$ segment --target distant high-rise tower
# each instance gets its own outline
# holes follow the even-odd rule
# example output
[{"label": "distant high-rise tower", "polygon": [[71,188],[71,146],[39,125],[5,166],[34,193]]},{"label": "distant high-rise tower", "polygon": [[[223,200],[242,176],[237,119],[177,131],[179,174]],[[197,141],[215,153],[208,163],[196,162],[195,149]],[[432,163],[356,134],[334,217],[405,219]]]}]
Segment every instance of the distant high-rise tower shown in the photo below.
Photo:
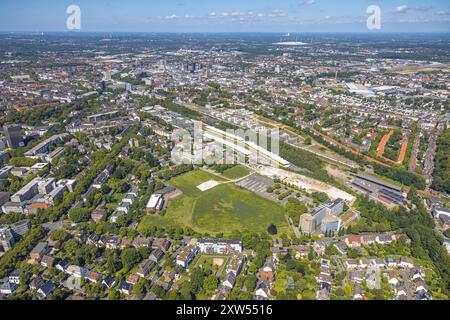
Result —
[{"label": "distant high-rise tower", "polygon": [[111,72],[109,71],[105,71],[104,74],[104,80],[107,81],[111,81]]},{"label": "distant high-rise tower", "polygon": [[275,73],[279,74],[281,72],[281,68],[278,64],[275,68]]},{"label": "distant high-rise tower", "polygon": [[100,82],[100,89],[101,91],[105,91],[106,89],[106,83],[104,80]]},{"label": "distant high-rise tower", "polygon": [[133,90],[132,84],[128,83],[126,83],[126,89],[129,93],[130,92]]},{"label": "distant high-rise tower", "polygon": [[5,125],[3,128],[5,136],[7,140],[8,147],[12,149],[25,146],[24,145],[24,141],[22,136],[21,133],[22,128],[20,126],[14,125]]}]

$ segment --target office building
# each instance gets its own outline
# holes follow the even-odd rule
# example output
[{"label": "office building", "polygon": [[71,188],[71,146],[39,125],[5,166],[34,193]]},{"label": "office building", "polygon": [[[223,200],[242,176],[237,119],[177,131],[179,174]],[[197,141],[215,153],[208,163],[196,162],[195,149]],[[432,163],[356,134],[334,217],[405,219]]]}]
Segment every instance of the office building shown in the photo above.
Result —
[{"label": "office building", "polygon": [[330,232],[335,233],[339,232],[341,225],[341,219],[331,214],[327,213],[323,219],[320,228],[323,233]]},{"label": "office building", "polygon": [[300,216],[300,228],[302,232],[307,234],[311,234],[315,231],[316,227],[316,221],[315,217],[310,214],[304,214]]},{"label": "office building", "polygon": [[7,144],[9,148],[14,149],[25,146],[24,141],[21,132],[22,128],[20,126],[12,125],[5,125],[3,128],[5,136],[7,140]]}]

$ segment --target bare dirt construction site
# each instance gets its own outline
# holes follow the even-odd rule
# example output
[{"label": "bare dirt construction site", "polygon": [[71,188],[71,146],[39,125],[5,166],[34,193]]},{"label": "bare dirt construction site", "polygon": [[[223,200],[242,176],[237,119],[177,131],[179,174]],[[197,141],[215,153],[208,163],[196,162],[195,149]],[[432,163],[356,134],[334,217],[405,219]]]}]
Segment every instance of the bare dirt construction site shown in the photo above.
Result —
[{"label": "bare dirt construction site", "polygon": [[334,200],[340,198],[352,204],[355,200],[354,196],[346,192],[335,187],[314,179],[295,173],[283,170],[278,168],[262,166],[257,166],[256,168],[252,168],[256,171],[261,175],[269,177],[273,179],[277,178],[282,180],[283,182],[291,184],[306,190],[306,191],[310,193],[317,192],[322,192],[327,193],[330,198]]}]

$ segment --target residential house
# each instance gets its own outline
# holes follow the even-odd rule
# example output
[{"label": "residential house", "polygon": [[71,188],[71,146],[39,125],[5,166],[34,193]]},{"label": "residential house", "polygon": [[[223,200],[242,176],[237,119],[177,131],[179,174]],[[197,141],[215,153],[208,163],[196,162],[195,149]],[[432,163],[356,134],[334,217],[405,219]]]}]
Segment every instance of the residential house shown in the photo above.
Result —
[{"label": "residential house", "polygon": [[386,263],[388,267],[398,267],[400,262],[398,258],[391,257],[387,257],[389,258],[386,258]]},{"label": "residential house", "polygon": [[35,277],[30,281],[29,288],[32,290],[37,290],[39,287],[43,285],[44,281],[43,279],[39,277]]},{"label": "residential house", "polygon": [[376,242],[380,244],[387,244],[392,243],[396,239],[395,235],[387,234],[378,234],[376,238]]},{"label": "residential house", "polygon": [[236,276],[231,272],[229,272],[225,277],[224,282],[223,280],[222,285],[231,289],[233,288],[236,282]]},{"label": "residential house", "polygon": [[376,258],[371,260],[371,264],[376,267],[383,268],[387,267],[386,266],[386,263],[384,259]]},{"label": "residential house", "polygon": [[320,282],[319,284],[319,288],[317,291],[316,296],[317,300],[330,300],[331,286],[331,284],[326,282]]},{"label": "residential house", "polygon": [[93,245],[98,246],[98,242],[100,239],[100,235],[98,235],[94,233],[90,235],[89,235],[86,241],[86,244],[91,245]]},{"label": "residential house", "polygon": [[89,271],[86,277],[87,282],[88,281],[94,283],[100,282],[102,280],[103,276],[102,274],[94,271]]},{"label": "residential house", "polygon": [[352,283],[361,283],[365,280],[365,276],[366,272],[363,270],[351,270],[349,273],[349,278]]},{"label": "residential house", "polygon": [[369,259],[365,258],[361,258],[359,262],[359,266],[362,268],[366,268],[370,266],[371,265],[371,261]]},{"label": "residential house", "polygon": [[137,271],[137,275],[141,277],[145,277],[149,274],[156,264],[155,261],[148,259],[144,261],[143,261]]},{"label": "residential house", "polygon": [[164,253],[163,251],[159,249],[154,249],[150,255],[149,259],[154,261],[156,263],[160,261],[164,255]]},{"label": "residential house", "polygon": [[132,292],[133,286],[132,284],[125,281],[122,281],[119,286],[118,289],[120,292],[126,295],[130,295]]},{"label": "residential house", "polygon": [[355,259],[348,259],[345,261],[345,265],[347,269],[351,269],[356,268],[359,266],[359,261]]},{"label": "residential house", "polygon": [[364,234],[362,237],[362,244],[365,245],[371,245],[376,243],[377,236],[374,234]]},{"label": "residential house", "polygon": [[66,271],[70,264],[70,260],[66,258],[63,260],[59,261],[56,265],[56,269],[62,272],[66,272]]},{"label": "residential house", "polygon": [[151,246],[152,242],[151,240],[145,238],[139,237],[138,237],[133,240],[132,245],[133,246],[137,249],[144,247],[149,248]]},{"label": "residential house", "polygon": [[126,248],[132,244],[132,240],[127,238],[122,238],[121,240],[120,247],[122,250]]},{"label": "residential house", "polygon": [[334,246],[338,251],[341,255],[343,255],[347,253],[347,246],[345,242],[344,241],[340,241],[336,243],[335,242]]},{"label": "residential house", "polygon": [[98,221],[103,220],[105,219],[107,215],[107,211],[105,209],[99,208],[94,210],[93,210],[91,214],[91,219],[95,221],[96,222],[100,222]]},{"label": "residential house", "polygon": [[44,255],[40,261],[41,265],[48,268],[53,266],[54,264],[55,258],[52,257],[47,255]]},{"label": "residential house", "polygon": [[9,282],[12,283],[19,285],[20,283],[20,275],[25,272],[24,271],[19,269],[15,269],[9,274],[8,279]]},{"label": "residential house", "polygon": [[405,268],[412,268],[414,267],[414,263],[413,263],[412,259],[404,257],[401,257],[400,260],[400,266],[401,266]]},{"label": "residential house", "polygon": [[364,290],[360,285],[356,285],[352,290],[353,300],[364,300],[365,296],[365,294]]},{"label": "residential house", "polygon": [[103,285],[107,288],[108,288],[108,289],[113,287],[115,283],[115,279],[110,275],[108,275],[103,279],[102,284]]},{"label": "residential house", "polygon": [[194,244],[190,244],[182,250],[178,255],[176,259],[176,264],[184,268],[186,268],[198,252],[198,247]]},{"label": "residential house", "polygon": [[145,300],[151,300],[149,301],[157,300],[157,298],[156,294],[152,292],[148,292],[144,298],[142,299]]},{"label": "residential house", "polygon": [[399,282],[399,276],[397,271],[392,270],[388,272],[388,283],[392,285],[397,285]]},{"label": "residential house", "polygon": [[52,281],[45,281],[37,290],[38,297],[41,299],[43,299],[47,298],[52,291],[56,288]]},{"label": "residential house", "polygon": [[275,262],[275,258],[274,260],[273,256],[269,256],[268,258],[267,256],[265,263],[262,268],[262,271],[267,272],[274,272],[275,270],[276,263]]},{"label": "residential house", "polygon": [[352,236],[347,236],[344,240],[348,247],[354,248],[357,247],[361,246],[362,241],[362,237],[357,235],[350,235]]},{"label": "residential house", "polygon": [[32,250],[30,254],[31,259],[35,261],[35,262],[39,262],[48,251],[48,247],[47,243],[43,242],[39,242]]},{"label": "residential house", "polygon": [[271,284],[274,283],[275,278],[274,277],[274,272],[270,271],[267,272],[262,270],[257,273],[257,277],[258,281],[259,281]]},{"label": "residential house", "polygon": [[270,295],[270,289],[269,285],[265,282],[263,281],[259,281],[256,286],[256,290],[255,295],[263,298],[268,299]]},{"label": "residential house", "polygon": [[407,298],[407,291],[404,285],[398,285],[394,287],[394,293],[396,297],[397,300],[406,300]]},{"label": "residential house", "polygon": [[244,264],[245,256],[242,254],[237,254],[232,256],[231,260],[227,266],[226,271],[227,273],[231,272],[237,277],[239,274]]},{"label": "residential house", "polygon": [[331,285],[333,279],[331,275],[327,274],[321,274],[323,273],[319,274],[318,279],[319,282],[328,283]]},{"label": "residential house", "polygon": [[295,245],[293,247],[295,254],[295,258],[298,259],[307,257],[310,251],[311,247],[308,245]]},{"label": "residential house", "polygon": [[7,295],[15,293],[17,289],[17,284],[13,283],[8,281],[8,278],[5,278],[0,280],[0,294]]},{"label": "residential house", "polygon": [[111,237],[107,240],[106,244],[106,248],[111,249],[116,249],[120,248],[121,239],[116,237]]},{"label": "residential house", "polygon": [[140,278],[140,276],[135,274],[131,274],[127,277],[126,282],[133,284],[133,285],[139,282]]}]

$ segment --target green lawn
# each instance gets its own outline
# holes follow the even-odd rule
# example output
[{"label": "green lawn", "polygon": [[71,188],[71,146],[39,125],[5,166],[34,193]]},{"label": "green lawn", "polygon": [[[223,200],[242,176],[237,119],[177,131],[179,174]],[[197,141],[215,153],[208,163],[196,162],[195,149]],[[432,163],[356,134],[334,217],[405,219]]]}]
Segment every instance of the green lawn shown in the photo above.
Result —
[{"label": "green lawn", "polygon": [[276,203],[261,197],[249,191],[240,188],[231,183],[220,185],[201,193],[196,186],[209,180],[221,181],[220,177],[198,170],[172,179],[169,183],[183,191],[183,195],[170,201],[164,216],[148,215],[144,217],[138,229],[143,231],[147,227],[154,225],[167,227],[184,225],[202,233],[230,233],[234,230],[247,230],[259,232],[264,232],[271,223],[275,223],[279,232],[289,232],[284,208]]},{"label": "green lawn", "polygon": [[235,166],[235,167],[225,170],[222,175],[227,178],[233,180],[241,178],[247,176],[250,172],[246,167],[239,165]]}]

